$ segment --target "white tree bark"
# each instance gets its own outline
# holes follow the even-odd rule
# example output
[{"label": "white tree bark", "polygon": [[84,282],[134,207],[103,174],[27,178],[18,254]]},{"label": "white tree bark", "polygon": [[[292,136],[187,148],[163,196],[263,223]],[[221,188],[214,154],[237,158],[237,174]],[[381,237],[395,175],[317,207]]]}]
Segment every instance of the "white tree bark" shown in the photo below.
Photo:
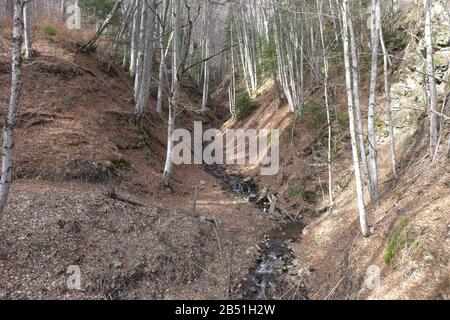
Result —
[{"label": "white tree bark", "polygon": [[23,15],[24,33],[25,53],[25,59],[29,61],[32,57],[33,53],[31,36],[30,35],[30,18],[28,12],[28,6],[27,2],[24,2],[23,7]]},{"label": "white tree bark", "polygon": [[203,80],[202,101],[202,112],[206,111],[208,101],[209,91],[210,74],[209,67],[209,63],[207,59],[209,56],[209,41],[210,43],[209,34],[210,36],[209,25],[210,16],[209,7],[209,3],[210,2],[206,1],[204,11],[204,52],[203,59],[205,60],[203,68],[204,68]]},{"label": "white tree bark", "polygon": [[181,0],[173,0],[174,18],[175,27],[173,33],[173,45],[172,80],[171,95],[169,103],[168,135],[168,138],[166,160],[162,179],[164,184],[168,185],[172,174],[173,164],[173,151],[174,143],[173,145],[172,135],[175,129],[175,123],[179,97],[179,78],[181,70],[181,53],[182,47],[181,40]]},{"label": "white tree bark", "polygon": [[139,93],[141,86],[141,81],[143,73],[142,74],[145,45],[145,27],[147,7],[145,3],[141,3],[140,14],[140,22],[139,33],[138,44],[137,49],[138,47],[136,62],[136,69],[134,85],[134,101],[136,102],[138,101]]},{"label": "white tree bark", "polygon": [[368,116],[368,139],[369,143],[370,175],[371,180],[370,180],[373,198],[372,200],[375,205],[378,205],[379,201],[378,174],[377,156],[376,135],[376,94],[378,57],[379,37],[378,16],[377,12],[379,9],[379,0],[371,0],[371,17],[370,21],[371,31],[371,67],[369,91]]},{"label": "white tree bark", "polygon": [[155,4],[154,0],[147,0],[146,5],[148,6],[147,11],[145,48],[142,71],[141,87],[140,87],[136,104],[135,113],[137,117],[142,117],[147,103],[150,92],[151,77],[152,71],[153,60],[154,44],[155,22],[156,18],[155,11]]},{"label": "white tree bark", "polygon": [[[164,85],[167,80],[165,76],[167,70],[166,69],[165,62],[167,58],[173,33],[172,32],[167,44],[167,49],[165,49],[164,36],[166,31],[167,19],[168,1],[164,0],[161,10],[162,21],[160,25],[159,46],[160,44],[160,59],[158,79],[158,90],[156,110],[157,113],[161,113],[162,109],[162,105],[163,91]],[[169,88],[169,84],[167,87]]]},{"label": "white tree bark", "polygon": [[229,105],[230,113],[234,118],[236,115],[236,80],[235,71],[234,46],[233,33],[233,29],[231,25],[230,29],[230,33],[231,55],[231,76],[229,88]]},{"label": "white tree bark", "polygon": [[350,34],[350,38],[352,71],[353,87],[353,94],[356,126],[356,130],[358,141],[359,150],[362,163],[363,171],[365,177],[366,183],[368,187],[372,202],[374,198],[373,193],[370,172],[369,168],[368,161],[365,149],[365,138],[363,126],[361,106],[360,97],[360,81],[359,72],[360,68],[356,41],[353,26],[352,20],[348,18],[347,22]]},{"label": "white tree bark", "polygon": [[100,27],[97,31],[95,35],[85,44],[81,47],[81,50],[85,51],[89,51],[90,48],[94,46],[98,39],[106,28],[111,23],[112,19],[117,12],[120,8],[124,0],[117,0],[113,7]]},{"label": "white tree bark", "polygon": [[330,207],[333,203],[333,191],[332,172],[331,153],[331,149],[332,133],[330,112],[328,91],[329,69],[328,58],[325,45],[322,14],[323,0],[316,0],[316,4],[318,9],[319,23],[320,34],[322,49],[323,60],[324,70],[324,87],[325,103],[327,119],[328,133],[327,163],[328,171],[328,188]]},{"label": "white tree bark", "polygon": [[427,68],[429,96],[430,110],[430,156],[432,160],[436,152],[438,137],[438,115],[436,114],[437,110],[437,103],[438,105],[434,65],[433,54],[433,44],[431,24],[431,5],[430,0],[424,0],[425,29],[426,56],[426,62]]},{"label": "white tree bark", "polygon": [[139,41],[140,22],[141,16],[140,7],[140,3],[141,2],[137,1],[136,9],[135,9],[132,26],[131,44],[130,55],[130,66],[129,70],[130,74],[131,77],[135,77],[136,73],[136,68],[137,58],[139,47],[138,49]]},{"label": "white tree bark", "polygon": [[356,134],[355,129],[355,125],[353,105],[352,82],[350,58],[349,46],[348,25],[349,15],[348,0],[342,0],[342,11],[343,33],[344,59],[345,71],[347,98],[348,106],[349,122],[351,137],[352,155],[355,178],[357,197],[359,216],[361,231],[364,236],[369,236],[369,231],[365,208],[361,177]]},{"label": "white tree bark", "polygon": [[22,14],[23,2],[19,0],[14,0],[14,15],[12,40],[13,44],[12,53],[12,74],[10,100],[3,129],[2,164],[0,182],[0,221],[1,219],[6,205],[12,179],[13,153],[13,131],[15,122],[15,118],[18,110],[21,91],[21,64],[22,28]]},{"label": "white tree bark", "polygon": [[[383,36],[383,32],[381,26],[381,15],[378,18],[379,24],[378,22],[379,27],[380,41],[383,53],[384,88],[385,94],[385,106],[388,117],[390,138],[391,140],[391,148],[390,146],[391,154],[392,172],[395,180],[398,180],[397,167],[397,160],[396,153],[395,138],[394,125],[392,116],[391,103],[390,89],[389,76],[388,72],[389,70],[390,60],[388,52],[386,48]],[[377,12],[381,13],[381,9]]]}]

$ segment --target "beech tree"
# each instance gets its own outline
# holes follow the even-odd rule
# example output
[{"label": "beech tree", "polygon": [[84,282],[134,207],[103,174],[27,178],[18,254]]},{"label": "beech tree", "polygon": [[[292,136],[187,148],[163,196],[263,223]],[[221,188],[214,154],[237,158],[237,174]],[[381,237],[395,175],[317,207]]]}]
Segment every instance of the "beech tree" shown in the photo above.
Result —
[{"label": "beech tree", "polygon": [[181,56],[182,45],[181,28],[181,0],[173,0],[173,15],[174,27],[172,63],[172,80],[169,104],[168,127],[168,139],[166,159],[163,175],[163,183],[167,186],[172,173],[173,165],[173,142],[171,138],[175,128],[175,123],[177,110],[179,99],[179,79],[182,65]]},{"label": "beech tree", "polygon": [[145,36],[143,53],[142,66],[139,67],[137,72],[142,74],[138,77],[140,81],[137,85],[139,86],[136,98],[136,104],[135,113],[137,117],[142,117],[145,107],[147,103],[150,92],[150,86],[152,69],[153,61],[154,41],[155,25],[156,18],[155,11],[155,0],[149,0],[144,4],[147,6],[146,13],[145,28]]},{"label": "beech tree", "polygon": [[328,134],[327,155],[328,181],[328,192],[330,205],[334,204],[333,203],[333,182],[332,175],[331,156],[332,132],[330,112],[329,97],[328,91],[329,71],[329,67],[328,58],[325,45],[324,35],[323,18],[322,16],[323,0],[316,0],[316,4],[318,12],[321,44],[322,48],[324,78],[323,83],[324,91],[324,95],[326,111],[327,121]]},{"label": "beech tree", "polygon": [[23,33],[23,9],[26,1],[18,0],[14,0],[13,5],[14,16],[13,19],[12,44],[12,55],[11,90],[9,105],[5,117],[3,128],[2,162],[0,182],[0,218],[1,220],[5,208],[12,180],[13,154],[14,139],[13,134],[16,116],[18,111],[22,85],[21,72],[22,67],[21,50],[23,38],[22,31]]},{"label": "beech tree", "polygon": [[428,82],[429,101],[430,109],[430,156],[432,160],[436,152],[438,137],[438,124],[437,105],[438,103],[434,65],[433,54],[433,43],[431,27],[431,0],[424,0],[425,31],[426,57],[426,66]]},{"label": "beech tree", "polygon": [[110,12],[105,19],[93,37],[86,43],[81,46],[81,50],[84,51],[89,51],[96,43],[99,38],[105,30],[111,23],[114,16],[119,10],[124,0],[117,0],[114,5]]},{"label": "beech tree", "polygon": [[345,73],[347,97],[348,110],[352,152],[353,166],[355,178],[360,225],[362,234],[365,236],[369,236],[369,231],[366,214],[362,184],[358,151],[356,130],[354,114],[354,107],[352,85],[352,72],[350,60],[349,37],[349,19],[351,21],[348,0],[342,0],[342,26],[343,30],[342,34],[342,38],[344,50],[344,59]]},{"label": "beech tree", "polygon": [[28,5],[26,1],[23,2],[23,7],[22,11],[23,17],[24,38],[25,48],[25,59],[29,60],[32,56],[33,52],[32,45],[32,40],[30,34],[30,18],[28,12]]},{"label": "beech tree", "polygon": [[376,130],[375,126],[376,120],[376,89],[378,72],[378,63],[379,33],[378,18],[379,0],[371,0],[371,15],[370,19],[371,39],[371,67],[370,78],[369,93],[368,116],[368,139],[369,143],[370,169],[370,181],[372,194],[371,194],[373,203],[377,205],[379,200],[378,179],[377,153],[376,140]]}]

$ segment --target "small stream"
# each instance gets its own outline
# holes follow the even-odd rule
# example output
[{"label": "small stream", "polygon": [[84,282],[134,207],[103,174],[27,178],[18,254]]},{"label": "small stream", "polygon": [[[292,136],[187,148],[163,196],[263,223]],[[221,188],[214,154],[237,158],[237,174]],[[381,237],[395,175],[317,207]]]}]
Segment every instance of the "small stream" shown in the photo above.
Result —
[{"label": "small stream", "polygon": [[[293,242],[299,241],[304,225],[300,222],[286,221],[270,231],[264,238],[258,246],[260,254],[256,261],[254,266],[249,273],[234,289],[235,296],[239,299],[250,300],[260,300],[271,299],[282,294],[286,286],[285,277],[288,275],[297,275],[298,271],[298,262],[291,248]],[[224,167],[217,165],[205,165],[204,167],[207,172],[219,180],[225,189],[239,196],[256,205],[264,211],[270,206],[270,200],[266,199],[258,193],[258,188],[256,184],[253,180],[238,173],[228,171]],[[303,289],[299,291],[291,297],[284,298],[303,299],[308,299]]]}]

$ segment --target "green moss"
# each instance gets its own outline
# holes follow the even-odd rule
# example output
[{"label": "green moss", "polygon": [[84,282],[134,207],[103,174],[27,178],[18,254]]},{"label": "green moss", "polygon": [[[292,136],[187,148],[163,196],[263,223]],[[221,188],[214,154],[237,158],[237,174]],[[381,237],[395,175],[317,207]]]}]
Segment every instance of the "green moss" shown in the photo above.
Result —
[{"label": "green moss", "polygon": [[250,97],[247,92],[243,92],[237,97],[236,106],[237,113],[236,114],[236,118],[237,120],[241,120],[245,118],[254,110],[258,107],[258,104],[254,101]]},{"label": "green moss", "polygon": [[306,126],[310,130],[316,130],[320,128],[327,120],[326,115],[326,111],[324,106],[321,102],[312,100],[305,103],[301,111],[300,122]]},{"label": "green moss", "polygon": [[297,187],[290,187],[287,193],[287,197],[290,198],[292,198],[297,195],[299,191]]},{"label": "green moss", "polygon": [[45,26],[44,26],[43,30],[42,30],[45,35],[49,37],[54,37],[57,33],[57,31],[53,26],[47,25]]},{"label": "green moss", "polygon": [[305,189],[307,185],[308,181],[309,181],[313,178],[309,175],[306,175],[302,177],[301,184],[302,189]]},{"label": "green moss", "polygon": [[302,192],[302,196],[305,202],[309,204],[314,204],[316,201],[316,193],[314,191],[308,190],[306,190]]},{"label": "green moss", "polygon": [[348,112],[344,111],[346,112],[336,112],[333,116],[334,119],[332,119],[333,122],[333,120],[337,122],[340,126],[347,126],[349,121],[349,117]]},{"label": "green moss", "polygon": [[392,29],[390,30],[386,30],[385,33],[384,38],[387,46],[391,48],[402,49],[406,48],[407,45],[409,41],[409,37],[407,33],[400,29]]},{"label": "green moss", "polygon": [[377,119],[375,122],[376,127],[379,128],[383,127],[387,124],[381,119]]},{"label": "green moss", "polygon": [[115,144],[119,151],[125,150],[126,148],[126,142],[120,137],[118,137]]},{"label": "green moss", "polygon": [[420,256],[422,251],[421,248],[418,234],[409,224],[409,219],[406,217],[402,217],[399,222],[398,226],[394,228],[389,238],[388,244],[384,250],[384,259],[385,263],[394,268],[398,257],[399,253],[406,248],[410,248],[410,252],[414,254],[415,257]]}]

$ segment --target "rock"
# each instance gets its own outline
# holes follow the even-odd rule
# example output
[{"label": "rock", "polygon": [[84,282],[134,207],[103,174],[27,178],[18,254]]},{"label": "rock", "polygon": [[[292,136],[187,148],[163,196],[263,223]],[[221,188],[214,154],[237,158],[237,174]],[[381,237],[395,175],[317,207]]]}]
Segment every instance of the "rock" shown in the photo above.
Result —
[{"label": "rock", "polygon": [[426,253],[423,258],[426,263],[432,263],[434,260],[434,258],[432,254],[428,253]]},{"label": "rock", "polygon": [[291,268],[290,270],[289,268],[288,274],[293,276],[298,275],[298,271],[300,271],[296,268]]},{"label": "rock", "polygon": [[112,264],[111,262],[111,267],[116,268],[114,269],[118,269],[122,267],[123,265],[121,261],[117,260],[113,260]]},{"label": "rock", "polygon": [[284,261],[279,259],[278,259],[276,260],[275,260],[273,265],[274,269],[278,269],[283,268],[284,264]]},{"label": "rock", "polygon": [[309,277],[311,273],[311,271],[307,270],[303,269],[305,268],[300,268],[297,273],[298,277],[303,278]]},{"label": "rock", "polygon": [[299,262],[299,260],[298,259],[294,259],[292,260],[292,264],[294,267],[298,266]]},{"label": "rock", "polygon": [[307,225],[302,231],[302,233],[304,236],[308,234],[309,232],[309,228]]}]

